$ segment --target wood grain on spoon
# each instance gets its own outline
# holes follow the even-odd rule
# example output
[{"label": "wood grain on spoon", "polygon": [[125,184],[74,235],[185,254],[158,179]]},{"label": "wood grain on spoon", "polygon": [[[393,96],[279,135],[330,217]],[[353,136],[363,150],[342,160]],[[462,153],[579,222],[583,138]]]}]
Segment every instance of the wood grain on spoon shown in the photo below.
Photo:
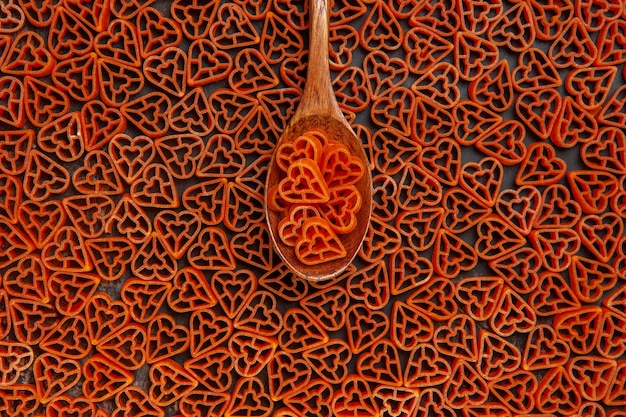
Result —
[{"label": "wood grain on spoon", "polygon": [[[343,144],[349,149],[351,154],[359,158],[367,166],[367,158],[361,142],[343,115],[336,100],[330,77],[329,58],[329,16],[330,6],[327,0],[309,0],[310,27],[309,56],[306,85],[299,105],[293,117],[276,145],[293,142],[298,136],[308,131],[318,129],[323,130],[330,138]],[[299,261],[292,247],[285,245],[278,236],[277,227],[284,214],[269,210],[266,192],[264,205],[271,239],[280,257],[297,275],[310,280],[321,280],[333,278],[341,273],[352,261],[360,248],[369,225],[371,213],[372,183],[370,170],[366,170],[365,174],[355,185],[362,197],[363,203],[357,214],[357,227],[351,232],[341,236],[341,241],[346,250],[347,254],[344,258],[309,266]],[[281,171],[276,163],[274,154],[269,166],[266,183],[266,191],[281,180]]]}]

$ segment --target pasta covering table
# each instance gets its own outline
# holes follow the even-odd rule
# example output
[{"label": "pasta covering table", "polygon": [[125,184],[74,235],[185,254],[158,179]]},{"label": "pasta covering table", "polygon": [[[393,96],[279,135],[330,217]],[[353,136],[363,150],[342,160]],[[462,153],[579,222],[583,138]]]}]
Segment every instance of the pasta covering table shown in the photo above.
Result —
[{"label": "pasta covering table", "polygon": [[626,2],[617,0],[334,0],[330,29],[332,82],[341,108],[365,146],[373,182],[373,213],[364,245],[346,272],[331,281],[311,282],[295,277],[273,252],[263,211],[265,173],[275,144],[298,103],[306,77],[308,38],[307,2],[294,0],[93,0],[0,0],[0,415],[9,417],[408,416],[482,417],[551,416],[626,417],[626,85]]}]

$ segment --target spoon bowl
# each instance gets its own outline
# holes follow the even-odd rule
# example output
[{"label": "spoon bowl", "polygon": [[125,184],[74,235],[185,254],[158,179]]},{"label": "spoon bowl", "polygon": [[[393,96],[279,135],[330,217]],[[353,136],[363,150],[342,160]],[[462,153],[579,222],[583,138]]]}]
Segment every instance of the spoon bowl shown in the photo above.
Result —
[{"label": "spoon bowl", "polygon": [[[275,149],[286,143],[290,143],[307,131],[322,130],[329,138],[346,146],[352,156],[359,158],[366,169],[363,176],[355,185],[362,198],[361,208],[356,214],[356,227],[352,232],[338,236],[346,251],[346,257],[313,265],[307,265],[301,262],[296,255],[293,247],[287,245],[279,238],[278,225],[285,214],[268,209],[267,191],[264,199],[264,208],[271,240],[278,254],[288,267],[298,276],[315,281],[329,279],[337,276],[349,266],[360,249],[370,221],[372,202],[372,180],[362,142],[356,135],[343,115],[337,103],[330,79],[329,58],[329,5],[327,0],[309,0],[310,13],[310,47],[306,86],[298,107],[276,145]],[[280,182],[283,175],[276,161],[275,152],[269,163],[265,190],[269,190]]]}]

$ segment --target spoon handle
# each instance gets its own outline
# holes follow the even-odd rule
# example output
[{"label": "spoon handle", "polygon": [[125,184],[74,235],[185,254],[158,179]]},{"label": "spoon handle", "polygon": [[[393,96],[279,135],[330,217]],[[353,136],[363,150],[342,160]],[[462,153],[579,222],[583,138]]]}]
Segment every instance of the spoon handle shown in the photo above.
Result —
[{"label": "spoon handle", "polygon": [[330,77],[329,56],[329,33],[330,11],[330,0],[309,0],[310,31],[309,42],[309,54],[306,85],[297,112],[297,117],[317,115],[322,116],[334,116],[341,115],[334,93]]}]

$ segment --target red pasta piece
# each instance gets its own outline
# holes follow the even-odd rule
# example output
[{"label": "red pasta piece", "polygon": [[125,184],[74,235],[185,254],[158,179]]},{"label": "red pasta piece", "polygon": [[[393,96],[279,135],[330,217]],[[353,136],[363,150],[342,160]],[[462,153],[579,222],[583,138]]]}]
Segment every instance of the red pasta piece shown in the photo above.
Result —
[{"label": "red pasta piece", "polygon": [[248,299],[234,321],[234,325],[235,329],[269,337],[275,336],[279,331],[283,323],[282,315],[278,309],[277,299],[271,293],[263,291],[258,291]]},{"label": "red pasta piece", "polygon": [[197,409],[201,409],[212,415],[223,415],[230,400],[230,394],[226,393],[217,393],[212,391],[197,389],[182,397],[179,403],[180,410],[183,415],[192,415]]},{"label": "red pasta piece", "polygon": [[229,340],[229,351],[233,358],[236,374],[246,377],[253,377],[259,374],[267,365],[274,355],[278,345],[275,338],[245,331],[236,331]]},{"label": "red pasta piece", "polygon": [[[232,398],[227,411],[227,415],[237,416],[250,415],[251,412],[260,417],[266,417],[271,414],[273,407],[273,401],[265,390],[265,385],[257,378],[253,377],[251,378],[241,378],[234,387]],[[250,397],[254,400],[253,405],[247,402]]]},{"label": "red pasta piece", "polygon": [[536,403],[534,395],[538,387],[537,380],[533,373],[519,369],[505,374],[496,380],[490,381],[489,386],[490,392],[514,413],[527,413],[531,411]]},{"label": "red pasta piece", "polygon": [[25,30],[20,32],[13,41],[9,50],[6,54],[6,58],[3,62],[1,68],[3,72],[10,75],[39,77],[47,75],[51,73],[55,62],[54,57],[45,47],[44,39],[37,33],[29,30]]},{"label": "red pasta piece", "polygon": [[509,226],[498,217],[494,216],[490,216],[478,224],[477,228],[478,234],[478,238],[475,243],[475,250],[480,257],[487,260],[491,260],[519,249],[525,245],[526,241],[520,233],[513,229],[506,227]]},{"label": "red pasta piece", "polygon": [[418,160],[420,166],[439,181],[443,185],[455,186],[458,182],[461,165],[461,149],[458,143],[452,139],[442,138],[433,145],[423,147]]},{"label": "red pasta piece", "polygon": [[245,305],[245,301],[250,297],[251,293],[255,291],[257,287],[257,280],[255,275],[249,270],[241,270],[236,272],[228,271],[218,271],[213,277],[211,283],[211,287],[219,303],[229,318],[235,318]]},{"label": "red pasta piece", "polygon": [[[452,52],[453,46],[445,36],[441,36],[420,22],[415,25],[412,29],[405,33],[403,47],[406,53],[405,57],[405,61],[409,69],[418,74],[425,72],[434,65],[442,60]],[[454,13],[454,7],[445,11],[445,13]]]},{"label": "red pasta piece", "polygon": [[147,341],[146,344],[146,362],[151,364],[158,363],[162,360],[172,357],[177,354],[185,352],[189,345],[188,329],[183,326],[177,325],[171,317],[163,314],[155,317],[149,322],[146,328]]},{"label": "red pasta piece", "polygon": [[114,281],[118,279],[126,273],[128,265],[136,254],[136,246],[126,238],[122,237],[112,238],[87,239],[85,242],[91,260],[96,271],[101,278],[110,281]]},{"label": "red pasta piece", "polygon": [[171,16],[180,24],[184,36],[191,39],[199,39],[207,37],[209,28],[215,17],[217,10],[215,2],[207,2],[209,3],[194,1],[190,2],[174,1],[170,8]]},{"label": "red pasta piece", "polygon": [[2,381],[2,385],[15,385],[22,375],[22,372],[28,370],[33,363],[34,357],[32,348],[25,344],[14,342],[2,341],[4,342],[0,342],[0,355],[3,357],[5,365],[0,374],[0,381]]},{"label": "red pasta piece", "polygon": [[79,397],[75,398],[68,395],[62,395],[57,397],[56,397],[47,404],[48,410],[53,409],[59,415],[75,414],[78,417],[87,417],[96,414],[96,408],[93,402],[83,397]]},{"label": "red pasta piece", "polygon": [[453,36],[460,28],[460,17],[456,8],[456,4],[448,0],[429,0],[420,4],[409,20],[413,24],[423,24],[442,37]]},{"label": "red pasta piece", "polygon": [[0,170],[9,175],[17,175],[23,173],[26,168],[28,154],[34,142],[34,132],[28,129],[22,130],[3,131],[0,135]]},{"label": "red pasta piece", "polygon": [[141,58],[146,58],[153,55],[157,55],[169,47],[177,46],[182,40],[182,34],[179,25],[175,20],[165,17],[156,9],[149,7],[144,7],[139,12],[136,19],[136,29],[140,41],[139,43],[141,50]]},{"label": "red pasta piece", "polygon": [[98,84],[100,88],[100,97],[104,103],[110,106],[118,108],[128,103],[130,99],[142,90],[144,86],[144,78],[143,74],[140,70],[120,61],[105,58],[97,59],[98,77]]},{"label": "red pasta piece", "polygon": [[34,4],[24,0],[18,0],[18,4],[23,11],[28,21],[35,26],[40,27],[44,27],[48,26],[53,14],[54,7],[58,6],[61,0],[55,0],[43,2],[42,4]]},{"label": "red pasta piece", "polygon": [[332,385],[318,378],[314,378],[304,388],[290,395],[284,399],[285,404],[289,407],[290,411],[296,414],[300,413],[304,410],[312,415],[327,416],[331,416],[332,412],[331,405],[334,392]]},{"label": "red pasta piece", "polygon": [[[442,393],[447,404],[451,407],[455,409],[482,405],[487,399],[489,392],[487,384],[483,378],[478,374],[474,367],[464,360],[460,359],[454,359],[450,377],[444,385]],[[465,389],[461,390],[459,386],[463,386]]]},{"label": "red pasta piece", "polygon": [[119,110],[106,106],[102,101],[92,100],[85,105],[81,110],[81,120],[85,135],[84,142],[86,151],[99,149],[106,145],[116,135],[122,132],[126,129],[126,119]]},{"label": "red pasta piece", "polygon": [[296,353],[321,346],[328,341],[328,336],[326,332],[316,320],[303,310],[299,308],[293,308],[284,313],[283,320],[284,325],[278,336],[278,341],[281,348],[291,353]]},{"label": "red pasta piece", "polygon": [[17,415],[33,415],[39,406],[40,402],[35,391],[33,386],[28,384],[17,384],[0,388],[0,395],[3,399],[3,403],[0,407],[0,411],[8,415],[12,414]]},{"label": "red pasta piece", "polygon": [[547,272],[540,275],[539,283],[536,289],[532,291],[528,302],[538,316],[551,316],[559,313],[572,311],[580,308],[581,304],[573,291],[561,275],[553,272]]},{"label": "red pasta piece", "polygon": [[368,351],[361,354],[357,362],[357,373],[365,380],[387,385],[396,386],[402,384],[402,377],[401,366],[398,352],[395,346],[387,341],[381,341],[381,343],[371,346]]},{"label": "red pasta piece", "polygon": [[486,277],[466,278],[460,281],[456,287],[456,297],[461,304],[465,307],[467,314],[475,320],[480,321],[489,319],[495,312],[497,308],[497,304],[504,287],[503,282],[500,278],[484,276]]},{"label": "red pasta piece", "polygon": [[540,369],[548,369],[563,365],[567,362],[570,356],[570,350],[569,345],[559,338],[556,331],[551,326],[545,325],[537,325],[529,334],[524,350],[522,361],[522,368],[533,371]]},{"label": "red pasta piece", "polygon": [[535,30],[535,18],[529,4],[525,2],[517,2],[514,6],[502,11],[501,15],[487,32],[487,35],[492,42],[499,46],[506,46],[511,50],[515,52],[522,52],[531,46],[534,42],[536,37]]},{"label": "red pasta piece", "polygon": [[454,234],[443,229],[438,233],[433,251],[433,265],[436,272],[445,277],[450,278],[457,276],[460,271],[472,270],[478,261],[478,255],[474,248]]},{"label": "red pasta piece", "polygon": [[455,34],[454,39],[455,50],[454,51],[455,65],[459,71],[460,77],[468,81],[472,81],[478,78],[482,74],[484,70],[491,68],[498,64],[499,54],[496,46],[472,32],[466,32],[460,31]]},{"label": "red pasta piece", "polygon": [[167,303],[174,311],[181,313],[194,311],[200,308],[208,308],[212,307],[216,304],[216,300],[208,284],[205,280],[201,272],[191,267],[187,267],[178,270],[172,281],[172,288],[168,294]]},{"label": "red pasta piece", "polygon": [[384,412],[411,415],[415,412],[418,404],[418,396],[415,391],[404,387],[377,386],[373,391],[374,398],[378,404],[385,404],[379,408]]},{"label": "red pasta piece", "polygon": [[2,215],[15,224],[18,220],[18,211],[22,196],[22,184],[16,177],[2,174],[0,174],[0,193],[3,197],[4,201],[0,202],[0,214]]},{"label": "red pasta piece", "polygon": [[411,161],[416,159],[421,147],[398,132],[389,128],[384,128],[377,131],[373,136],[371,140],[371,146],[373,157],[374,166],[381,172],[389,175],[393,175],[400,171],[407,161]]},{"label": "red pasta piece", "polygon": [[24,83],[24,111],[29,121],[34,125],[38,127],[42,127],[50,122],[54,119],[61,117],[68,113],[70,105],[69,97],[64,91],[38,78],[30,77],[26,77]]},{"label": "red pasta piece", "polygon": [[35,379],[35,386],[38,398],[43,403],[47,403],[52,399],[59,396],[73,388],[79,381],[82,375],[81,367],[79,362],[75,360],[62,358],[48,353],[43,353],[36,358],[33,365],[33,372]]},{"label": "red pasta piece", "polygon": [[[418,344],[411,352],[404,376],[405,382],[410,388],[434,387],[443,383],[449,379],[451,371],[450,364],[440,356],[438,350],[431,344],[426,343],[422,344]],[[421,393],[428,392],[427,388]]]},{"label": "red pasta piece", "polygon": [[53,270],[68,272],[86,272],[91,270],[91,263],[84,246],[83,240],[77,228],[70,226],[65,226],[58,229],[52,240],[42,248],[41,254],[44,265]]},{"label": "red pasta piece", "polygon": [[39,343],[58,323],[59,317],[54,307],[48,304],[31,300],[21,300],[17,298],[9,301],[9,305],[11,316],[11,323],[14,334],[17,340],[28,345],[34,345]]},{"label": "red pasta piece", "polygon": [[199,88],[195,88],[187,93],[182,99],[173,105],[158,104],[164,109],[163,113],[167,112],[167,121],[162,123],[159,119],[159,124],[165,124],[164,128],[166,129],[168,125],[178,132],[204,136],[208,134],[213,127],[213,120],[207,104],[207,99],[203,90]]},{"label": "red pasta piece", "polygon": [[23,128],[25,121],[25,91],[23,81],[13,76],[4,76],[0,78],[0,87],[3,88],[4,94],[0,101],[0,120],[8,124],[17,128]]},{"label": "red pasta piece", "polygon": [[105,338],[119,330],[129,322],[130,318],[127,306],[121,301],[113,301],[107,293],[98,292],[90,298],[84,309],[85,317],[90,340],[93,345],[98,345]]},{"label": "red pasta piece", "polygon": [[624,44],[620,39],[619,34],[624,32],[626,28],[625,22],[619,19],[609,22],[600,30],[597,41],[598,54],[597,61],[602,64],[609,65],[614,65],[622,63],[626,60]]},{"label": "red pasta piece", "polygon": [[502,165],[509,166],[515,165],[523,161],[527,154],[527,148],[524,143],[524,139],[526,135],[526,130],[522,124],[516,120],[506,120],[499,124],[493,129],[478,138],[475,145],[479,150],[489,156],[497,159]]},{"label": "red pasta piece", "polygon": [[419,256],[417,252],[409,248],[403,248],[390,256],[389,263],[389,289],[392,295],[400,294],[418,287],[428,281],[433,276],[433,266],[431,262],[428,258]]},{"label": "red pasta piece", "polygon": [[41,341],[38,345],[46,352],[63,357],[78,360],[87,357],[91,352],[92,347],[88,335],[87,325],[84,319],[80,316],[74,317],[66,317],[59,322],[57,326],[50,331]]},{"label": "red pasta piece", "polygon": [[[402,39],[404,32],[398,21],[393,14],[387,5],[383,3],[378,3],[373,6],[359,32],[361,45],[365,48],[370,51],[382,49],[388,51],[393,51],[401,46]],[[377,32],[381,27],[384,28],[384,35],[380,36]]]},{"label": "red pasta piece", "polygon": [[130,195],[124,195],[120,200],[114,210],[105,227],[106,232],[109,233],[114,229],[119,233],[126,236],[132,243],[139,244],[143,243],[145,239],[152,232],[152,224],[145,212],[138,204],[133,201]]},{"label": "red pasta piece", "polygon": [[267,225],[262,222],[258,222],[253,224],[247,229],[235,235],[231,242],[231,248],[234,256],[240,260],[251,265],[261,268],[265,270],[271,267],[274,250],[270,240],[269,233]]},{"label": "red pasta piece", "polygon": [[454,134],[455,139],[462,145],[467,146],[473,145],[482,137],[489,134],[489,132],[501,123],[502,119],[498,114],[491,111],[486,108],[467,100],[463,100],[455,106],[452,112],[456,124]]},{"label": "red pasta piece", "polygon": [[363,61],[363,65],[371,99],[375,100],[401,86],[408,76],[408,72],[403,61],[397,58],[390,58],[383,52],[379,50],[375,50],[366,55]]},{"label": "red pasta piece", "polygon": [[626,105],[626,88],[621,85],[605,103],[597,117],[598,121],[612,126],[619,127],[623,126],[624,121],[623,110]]},{"label": "red pasta piece", "polygon": [[581,404],[581,399],[576,388],[571,379],[563,367],[555,367],[548,372],[540,382],[535,395],[537,408],[543,412],[561,412],[565,413],[570,412],[576,412],[579,408]]},{"label": "red pasta piece", "polygon": [[144,323],[149,321],[156,316],[160,307],[162,306],[171,287],[171,283],[154,280],[145,281],[139,278],[132,278],[124,282],[121,291],[121,297],[124,302],[128,306],[131,317],[137,322]]},{"label": "red pasta piece", "polygon": [[259,42],[259,37],[250,20],[241,7],[234,3],[220,6],[217,12],[216,21],[210,26],[209,33],[211,40],[219,47],[223,49],[230,49],[236,47],[244,47],[253,45]]},{"label": "red pasta piece", "polygon": [[146,135],[153,138],[164,134],[169,126],[168,119],[169,112],[172,108],[170,99],[164,94],[157,92],[153,92],[129,102],[120,109],[124,116]]},{"label": "red pasta piece", "polygon": [[359,269],[349,275],[346,284],[346,288],[351,297],[362,302],[369,308],[373,310],[378,310],[382,308],[389,302],[390,296],[389,280],[387,270],[382,262],[376,262],[367,267]]},{"label": "red pasta piece", "polygon": [[562,32],[564,27],[570,22],[574,14],[574,4],[569,0],[562,2],[556,2],[552,0],[546,2],[542,2],[537,0],[531,0],[530,4],[532,12],[535,17],[534,22],[538,39],[547,41],[555,39]]},{"label": "red pasta piece", "polygon": [[177,269],[176,259],[168,252],[163,239],[157,232],[153,232],[138,249],[136,257],[132,260],[131,269],[136,276],[146,281],[154,280],[165,281],[170,281],[176,273]]},{"label": "red pasta piece", "polygon": [[83,23],[83,19],[68,11],[62,7],[57,7],[52,18],[48,40],[48,47],[53,56],[61,61],[78,56],[84,56],[91,52],[93,48],[94,36],[87,26]]},{"label": "red pasta piece", "polygon": [[94,294],[101,279],[96,275],[83,273],[81,274],[71,274],[60,272],[54,272],[48,279],[48,285],[50,289],[50,293],[53,297],[57,311],[62,314],[68,316],[75,316],[81,312]]},{"label": "red pasta piece", "polygon": [[597,54],[597,49],[594,42],[581,22],[578,18],[574,18],[568,24],[552,44],[548,53],[552,61],[557,68],[562,68],[566,67],[573,68],[579,68],[588,66],[595,61]]},{"label": "red pasta piece", "polygon": [[117,393],[115,397],[116,411],[111,417],[120,417],[136,410],[140,410],[139,412],[148,416],[155,417],[164,417],[165,413],[161,408],[154,404],[151,397],[140,388],[133,386],[128,386]]},{"label": "red pasta piece", "polygon": [[503,337],[508,337],[516,332],[523,333],[528,333],[533,329],[537,321],[537,317],[533,310],[524,299],[511,289],[505,288],[502,293],[495,312],[490,319],[490,325],[495,333]]},{"label": "red pasta piece", "polygon": [[[376,415],[379,409],[373,399],[372,391],[366,381],[356,377],[350,377],[341,385],[341,389],[336,392],[332,402],[332,408],[335,416],[350,416],[352,413],[352,409],[355,405],[361,410],[371,415]],[[358,399],[355,404],[355,399]]]},{"label": "red pasta piece", "polygon": [[622,406],[626,404],[626,397],[624,392],[624,388],[626,385],[626,362],[620,361],[616,368],[615,373],[608,391],[606,395],[603,399],[605,404],[609,406]]},{"label": "red pasta piece", "polygon": [[[232,386],[233,380],[234,359],[230,351],[227,348],[217,347],[194,357],[185,362],[184,366],[194,377],[200,383],[204,386],[210,388],[208,399],[216,398],[215,408],[223,408],[228,404],[223,402],[230,400],[230,395],[224,392]],[[189,400],[204,396],[198,392],[198,388],[191,393],[183,397],[179,403],[179,407],[190,407]]]},{"label": "red pasta piece", "polygon": [[478,358],[478,336],[476,332],[475,322],[468,316],[460,314],[451,318],[446,325],[438,328],[434,333],[433,340],[435,347],[442,353],[456,359],[463,359],[468,361],[475,362]]},{"label": "red pasta piece", "polygon": [[311,370],[305,361],[300,358],[295,358],[289,353],[281,351],[277,353],[268,365],[269,384],[270,396],[275,401],[282,399],[293,394],[297,394],[309,383],[312,374]]},{"label": "red pasta piece", "polygon": [[217,316],[210,310],[201,310],[196,312],[192,313],[189,326],[190,332],[190,350],[194,356],[199,357],[225,341],[228,340],[233,331],[232,323],[227,317],[221,316]]},{"label": "red pasta piece", "polygon": [[391,341],[399,348],[405,350],[411,350],[420,344],[430,341],[433,335],[434,327],[432,320],[427,316],[423,314],[421,310],[412,307],[405,303],[397,301],[393,303],[392,312],[392,318]]},{"label": "red pasta piece", "polygon": [[539,271],[542,265],[542,261],[538,253],[530,247],[523,247],[501,257],[495,259],[489,262],[490,267],[499,275],[504,278],[511,287],[521,294],[525,294],[531,291],[537,287],[539,280]]},{"label": "red pasta piece", "polygon": [[232,137],[227,135],[218,134],[211,137],[205,146],[198,164],[196,175],[200,177],[216,178],[229,177],[234,177],[240,174],[245,166],[245,157],[238,149]]},{"label": "red pasta piece", "polygon": [[97,32],[102,30],[106,27],[110,17],[110,12],[108,8],[105,4],[84,4],[78,0],[70,0],[65,3],[65,7],[78,17],[81,18],[85,25]]},{"label": "red pasta piece", "polygon": [[590,214],[600,214],[606,210],[610,198],[617,193],[618,187],[617,180],[612,174],[588,170],[574,170],[568,172],[567,175],[572,192],[572,194],[581,207],[584,212]]},{"label": "red pasta piece", "polygon": [[22,258],[11,264],[4,274],[3,281],[3,287],[5,294],[15,298],[37,301],[48,303],[51,301],[49,293],[48,280],[50,272],[44,265],[40,257],[35,255]]},{"label": "red pasta piece", "polygon": [[478,359],[476,369],[481,376],[487,381],[497,379],[508,372],[515,372],[520,368],[522,354],[515,345],[503,338],[482,329],[479,333],[479,344]]},{"label": "red pasta piece", "polygon": [[[337,25],[333,24],[329,29],[330,52],[330,60],[329,64],[332,69],[338,70],[350,67],[350,63],[353,61],[354,53],[357,49],[359,45],[359,35],[357,30],[351,25]],[[299,54],[294,54],[292,55],[299,58]]]},{"label": "red pasta piece", "polygon": [[[154,364],[150,369],[149,375],[151,383],[148,396],[149,399],[154,405],[162,407],[169,405],[179,400],[185,395],[191,393],[198,384],[192,375],[180,365],[169,359],[165,359]],[[159,410],[155,406],[154,411]]]},{"label": "red pasta piece", "polygon": [[353,304],[348,310],[347,314],[346,329],[348,332],[348,342],[353,353],[359,353],[375,343],[383,337],[389,328],[389,319],[387,315],[380,311],[374,311],[370,310],[362,304]]},{"label": "red pasta piece", "polygon": [[234,58],[234,69],[230,74],[228,79],[231,86],[237,93],[250,93],[262,90],[276,87],[279,82],[278,78],[273,72],[263,56],[257,49],[248,48],[240,51]]},{"label": "red pasta piece", "polygon": [[3,16],[2,29],[2,33],[13,33],[19,31],[23,26],[26,20],[24,12],[20,6],[15,4],[7,4],[2,7]]},{"label": "red pasta piece", "polygon": [[622,316],[612,311],[603,311],[602,323],[597,342],[598,351],[606,358],[617,359],[626,351],[626,346],[624,343],[624,332],[623,327],[626,322]]},{"label": "red pasta piece", "polygon": [[444,402],[444,397],[439,389],[440,388],[430,387],[421,392],[421,394],[417,408],[416,416],[421,417],[425,417],[433,414],[434,413],[441,413],[452,416],[456,413],[451,407]]},{"label": "red pasta piece", "polygon": [[576,4],[576,13],[580,17],[588,31],[596,31],[602,28],[609,22],[619,18],[621,10],[619,6],[619,2],[612,0],[607,1],[583,0]]},{"label": "red pasta piece", "polygon": [[80,122],[80,116],[78,112],[72,112],[42,127],[39,132],[37,139],[37,143],[41,149],[49,153],[56,155],[65,162],[75,161],[81,157],[84,151],[83,133]]},{"label": "red pasta piece", "polygon": [[[264,198],[260,195],[247,189],[235,182],[227,183],[225,200],[226,206],[224,221],[225,226],[230,230],[236,232],[243,232],[245,229],[262,222],[264,214],[262,202]],[[280,192],[280,184],[279,186],[279,194]]]},{"label": "red pasta piece", "polygon": [[573,383],[581,387],[580,392],[583,398],[592,401],[599,401],[603,399],[608,392],[609,387],[616,370],[616,363],[612,360],[597,356],[581,356],[570,361],[567,367],[567,371]]},{"label": "red pasta piece", "polygon": [[100,57],[112,59],[138,68],[141,64],[140,57],[140,49],[135,26],[127,20],[120,19],[116,19],[111,21],[106,30],[99,33],[94,40],[94,47],[96,52]]},{"label": "red pasta piece", "polygon": [[118,364],[127,372],[138,369],[145,363],[146,357],[146,345],[147,341],[146,330],[141,324],[131,323],[102,339],[97,346],[97,350],[104,356],[111,361]]},{"label": "red pasta piece", "polygon": [[269,63],[274,64],[278,63],[289,57],[293,57],[298,55],[299,51],[303,49],[303,42],[302,38],[298,32],[294,30],[283,20],[278,15],[269,12],[266,17],[260,39],[261,50]]},{"label": "red pasta piece", "polygon": [[443,197],[442,202],[444,210],[444,217],[442,226],[447,230],[453,233],[462,233],[478,223],[483,219],[490,215],[491,211],[486,207],[480,204],[465,191],[461,188],[447,190]]},{"label": "red pasta piece", "polygon": [[418,97],[423,98],[432,102],[445,109],[448,109],[456,105],[460,99],[460,91],[458,87],[459,74],[457,68],[447,63],[442,62],[434,65],[429,71],[420,78],[412,85],[412,89]]}]

